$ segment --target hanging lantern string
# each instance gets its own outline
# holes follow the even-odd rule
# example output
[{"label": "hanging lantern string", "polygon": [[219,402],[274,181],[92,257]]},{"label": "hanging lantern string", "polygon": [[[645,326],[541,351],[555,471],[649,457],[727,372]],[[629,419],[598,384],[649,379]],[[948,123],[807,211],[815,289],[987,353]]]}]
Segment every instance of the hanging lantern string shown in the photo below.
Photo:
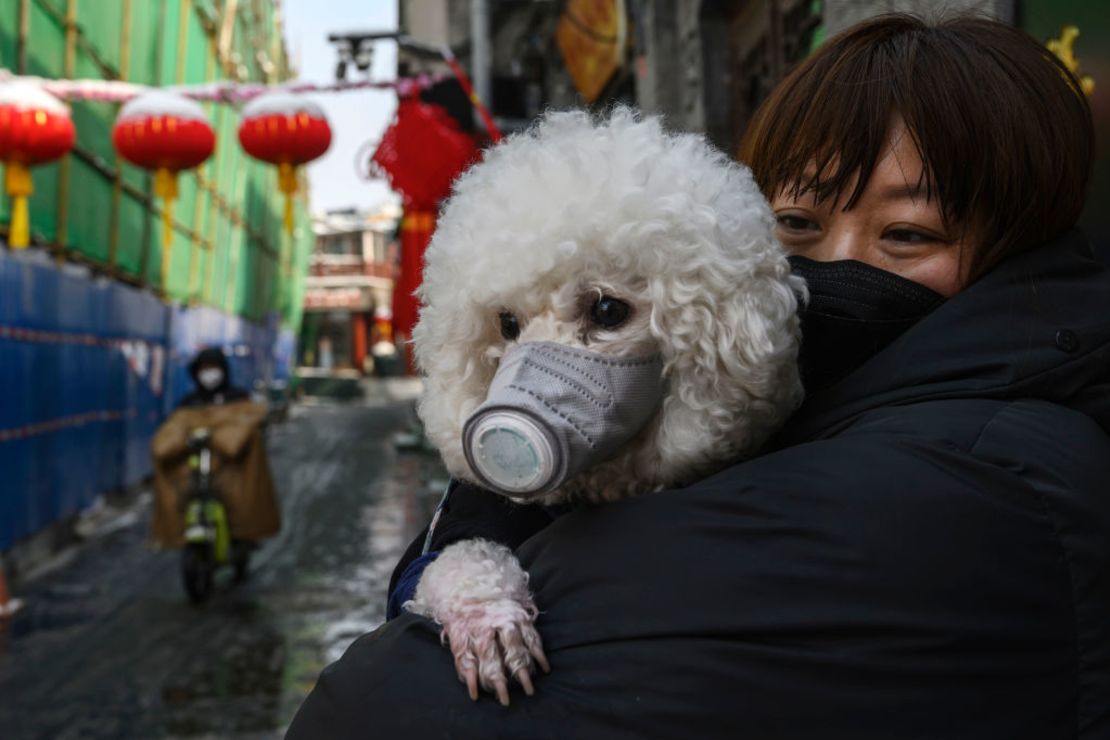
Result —
[{"label": "hanging lantern string", "polygon": [[293,93],[337,93],[372,89],[391,90],[402,96],[414,94],[451,76],[447,74],[423,75],[388,81],[360,81],[323,84],[300,82],[278,85],[244,84],[225,82],[158,88],[115,80],[82,79],[78,80],[49,79],[16,75],[7,69],[0,68],[0,83],[17,80],[33,82],[56,97],[68,100],[88,100],[106,102],[124,102],[155,89],[171,91],[198,101],[221,102],[231,104],[241,104],[267,92],[281,90]]},{"label": "hanging lantern string", "polygon": [[[499,142],[502,136],[490,112],[475,91],[467,74],[449,47],[445,45],[438,49],[443,59],[450,69],[474,108],[476,109],[480,116],[491,140],[495,143]],[[399,95],[403,94],[398,90]]]}]

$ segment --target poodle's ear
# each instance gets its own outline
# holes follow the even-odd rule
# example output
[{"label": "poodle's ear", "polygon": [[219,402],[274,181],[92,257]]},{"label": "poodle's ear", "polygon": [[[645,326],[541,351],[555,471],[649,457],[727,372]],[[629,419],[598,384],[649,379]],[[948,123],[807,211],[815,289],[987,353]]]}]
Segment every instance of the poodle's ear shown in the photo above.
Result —
[{"label": "poodle's ear", "polygon": [[717,460],[753,453],[801,401],[801,387],[796,360],[799,336],[797,313],[798,301],[805,291],[803,282],[790,276],[785,257],[776,256],[759,264],[739,258],[712,263],[691,260],[653,281],[649,287],[652,303],[651,330],[663,351],[668,389],[659,428],[659,449],[668,451],[674,458],[663,465],[674,470],[685,466],[702,467]]},{"label": "poodle's ear", "polygon": [[417,363],[424,377],[424,390],[416,408],[428,437],[439,451],[450,473],[457,477],[470,478],[461,443],[463,420],[482,402],[496,366],[484,353],[489,344],[488,335],[489,330],[482,307],[467,302],[465,289],[433,275],[427,284],[440,291],[436,299],[422,307],[419,321],[412,332]]}]

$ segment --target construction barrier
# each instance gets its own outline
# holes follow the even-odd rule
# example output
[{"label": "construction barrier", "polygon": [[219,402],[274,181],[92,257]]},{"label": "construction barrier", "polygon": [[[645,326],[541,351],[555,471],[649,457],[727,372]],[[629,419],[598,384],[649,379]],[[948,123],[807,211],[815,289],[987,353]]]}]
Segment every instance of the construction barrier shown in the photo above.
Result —
[{"label": "construction barrier", "polygon": [[88,506],[100,494],[139,482],[150,473],[149,439],[160,422],[193,387],[186,370],[190,358],[204,346],[220,346],[229,355],[234,383],[245,386],[287,377],[292,348],[288,329],[280,329],[276,315],[260,324],[206,307],[189,308],[167,305],[151,293],[107,279],[91,277],[80,268],[56,264],[41,253],[10,253],[0,249],[0,471],[0,552],[27,535]]},{"label": "construction barrier", "polygon": [[[163,285],[159,212],[149,173],[120,161],[110,139],[119,104],[102,100],[74,100],[71,105],[77,144],[61,161],[37,168],[29,205],[32,248],[16,256],[3,242],[12,203],[0,197],[0,553],[20,539],[87,507],[99,494],[140,481],[150,472],[148,441],[163,417],[189,389],[186,366],[196,349],[213,344],[226,350],[238,385],[282,377],[291,363],[292,341],[300,324],[307,264],[313,242],[304,196],[295,202],[297,229],[290,235],[283,230],[283,205],[275,170],[246,156],[236,139],[240,116],[233,106],[211,102],[202,104],[218,138],[214,157],[182,179],[172,225],[172,250]],[[277,0],[222,3],[202,0],[14,0],[0,3],[0,69],[50,79],[103,79],[160,87],[215,82],[278,84],[290,77]]]}]

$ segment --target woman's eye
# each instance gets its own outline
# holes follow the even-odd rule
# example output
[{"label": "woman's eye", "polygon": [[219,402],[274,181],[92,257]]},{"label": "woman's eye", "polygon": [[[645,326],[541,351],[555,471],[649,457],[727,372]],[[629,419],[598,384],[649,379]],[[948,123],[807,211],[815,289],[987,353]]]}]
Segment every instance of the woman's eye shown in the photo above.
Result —
[{"label": "woman's eye", "polygon": [[601,296],[592,306],[590,310],[590,320],[595,324],[605,329],[615,329],[627,319],[631,309],[628,304],[618,299],[607,296]]},{"label": "woman's eye", "polygon": [[886,231],[883,235],[883,238],[900,243],[914,245],[932,243],[938,241],[938,238],[930,234],[910,229],[904,229],[900,228]]},{"label": "woman's eye", "polygon": [[796,232],[801,231],[818,231],[821,227],[814,221],[799,215],[783,214],[776,217],[778,224],[787,230]]},{"label": "woman's eye", "polygon": [[500,330],[502,337],[507,340],[512,341],[516,339],[520,333],[520,327],[517,318],[510,312],[504,311],[499,314]]}]

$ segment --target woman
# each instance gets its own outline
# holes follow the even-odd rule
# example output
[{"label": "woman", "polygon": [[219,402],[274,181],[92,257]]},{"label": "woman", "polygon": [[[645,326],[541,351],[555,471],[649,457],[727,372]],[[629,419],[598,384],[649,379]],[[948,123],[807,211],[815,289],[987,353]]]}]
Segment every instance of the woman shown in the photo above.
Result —
[{"label": "woman", "polygon": [[[987,20],[959,19],[932,26],[896,15],[851,28],[798,67],[766,102],[750,129],[742,151],[776,210],[782,239],[813,292],[803,318],[808,400],[768,452],[690,487],[560,516],[517,549],[545,612],[538,622],[554,672],[538,679],[534,697],[516,695],[510,708],[466,698],[433,624],[406,614],[359,641],[323,675],[292,726],[289,737],[652,737],[1045,739],[1110,737],[1110,324],[1110,276],[1073,227],[1083,203],[1093,147],[1090,112],[1073,76],[1020,31]],[[473,535],[485,499],[473,489],[462,492],[436,539]],[[548,521],[534,512],[485,534],[515,543]]]}]

